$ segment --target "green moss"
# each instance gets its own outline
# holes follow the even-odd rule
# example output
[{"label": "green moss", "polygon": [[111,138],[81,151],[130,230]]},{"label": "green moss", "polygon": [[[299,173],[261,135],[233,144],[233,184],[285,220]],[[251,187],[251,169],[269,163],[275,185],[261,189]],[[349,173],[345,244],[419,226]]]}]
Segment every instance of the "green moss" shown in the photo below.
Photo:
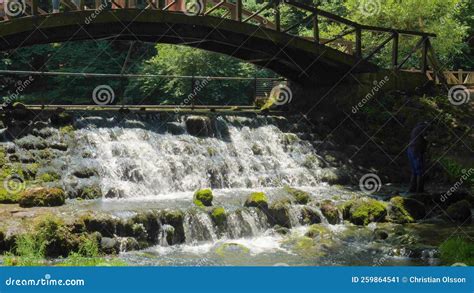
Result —
[{"label": "green moss", "polygon": [[19,199],[19,193],[11,193],[4,189],[5,188],[0,188],[0,203],[5,204],[13,204],[18,203]]},{"label": "green moss", "polygon": [[167,223],[173,226],[177,225],[181,225],[183,221],[184,217],[184,215],[182,211],[178,210],[172,210],[168,211],[165,211],[163,215],[163,217],[166,222]]},{"label": "green moss", "polygon": [[224,243],[215,249],[216,254],[222,257],[233,257],[231,256],[238,257],[248,257],[248,255],[250,251],[248,248],[241,244],[235,243]]},{"label": "green moss", "polygon": [[308,230],[305,234],[306,237],[315,238],[319,236],[321,236],[328,235],[330,232],[327,228],[320,224],[314,224],[310,226]]},{"label": "green moss", "polygon": [[456,263],[463,263],[470,266],[474,266],[474,242],[468,240],[460,237],[453,237],[442,243],[439,248],[441,261],[442,260],[444,264],[450,265]]},{"label": "green moss", "polygon": [[77,197],[77,198],[86,199],[94,199],[101,198],[102,196],[102,192],[99,186],[97,185],[92,185],[90,186],[86,186],[78,190]]},{"label": "green moss", "polygon": [[50,172],[48,173],[44,173],[40,175],[38,179],[42,181],[43,182],[55,182],[59,180],[60,179],[60,175],[56,173]]},{"label": "green moss", "polygon": [[60,128],[60,133],[64,135],[66,134],[70,134],[74,132],[75,129],[74,128],[72,125],[67,125]]},{"label": "green moss", "polygon": [[366,225],[372,222],[379,222],[384,221],[386,216],[387,212],[386,204],[370,198],[362,198],[360,199],[352,200],[344,204],[343,208],[345,217],[349,219],[353,223],[357,225]]},{"label": "green moss", "polygon": [[33,163],[25,166],[25,168],[26,174],[29,179],[34,179],[36,176],[40,167],[40,164],[38,163]]},{"label": "green moss", "polygon": [[224,208],[222,207],[217,207],[212,210],[211,217],[213,221],[217,226],[223,226],[227,218],[226,212]]},{"label": "green moss", "polygon": [[267,209],[268,207],[268,199],[264,192],[252,192],[246,200],[244,206],[247,207],[257,207]]},{"label": "green moss", "polygon": [[51,188],[37,187],[35,188],[28,189],[21,194],[20,197],[19,203],[21,207],[47,206],[59,206],[65,204],[65,194],[63,190],[59,188]]},{"label": "green moss", "polygon": [[199,189],[201,190],[197,190],[194,194],[194,202],[197,206],[201,207],[206,206],[212,206],[213,194],[211,189]]},{"label": "green moss", "polygon": [[0,179],[4,179],[8,178],[12,176],[16,176],[20,178],[25,178],[24,172],[22,164],[16,163],[14,164],[4,165],[0,172]]},{"label": "green moss", "polygon": [[310,198],[310,197],[309,193],[306,192],[298,189],[292,188],[288,186],[285,186],[284,189],[293,199],[294,197],[295,202],[299,204],[306,204],[309,202]]},{"label": "green moss", "polygon": [[113,267],[118,266],[126,266],[127,263],[120,259],[113,257],[114,258],[92,257],[85,257],[78,253],[73,253],[62,262],[57,265],[60,266],[100,266],[109,266]]},{"label": "green moss", "polygon": [[335,224],[339,223],[340,217],[339,213],[339,209],[335,206],[333,202],[329,200],[327,200],[322,203],[320,208],[322,213],[327,220],[330,224]]},{"label": "green moss", "polygon": [[390,203],[388,211],[388,218],[391,222],[400,223],[410,223],[415,221],[415,220],[423,218],[426,214],[425,207],[420,201],[410,198],[406,198],[399,196],[397,196],[390,199]]},{"label": "green moss", "polygon": [[6,164],[7,160],[5,149],[2,147],[0,147],[0,167],[2,167]]}]

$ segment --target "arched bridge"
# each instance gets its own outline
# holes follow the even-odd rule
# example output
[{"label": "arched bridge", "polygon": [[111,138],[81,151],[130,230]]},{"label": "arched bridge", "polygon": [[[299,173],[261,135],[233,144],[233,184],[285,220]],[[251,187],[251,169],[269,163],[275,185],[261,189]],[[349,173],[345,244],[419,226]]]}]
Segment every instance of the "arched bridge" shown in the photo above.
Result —
[{"label": "arched bridge", "polygon": [[[60,0],[61,10],[53,9],[50,4],[39,0],[6,0],[4,20],[0,22],[0,50],[5,51],[31,45],[90,39],[112,39],[179,44],[226,54],[269,69],[295,82],[304,83],[319,81],[328,81],[339,77],[350,71],[357,73],[376,72],[381,69],[371,62],[372,58],[390,43],[392,52],[392,67],[399,70],[415,52],[422,52],[421,70],[426,71],[429,63],[435,56],[429,57],[431,51],[430,40],[433,34],[362,25],[321,10],[315,7],[305,5],[293,0],[272,0],[259,5],[255,11],[248,10],[241,0],[209,0],[196,2],[193,9],[188,9],[183,0],[149,0],[145,3],[139,3],[135,0],[117,0],[89,3],[84,0]],[[301,21],[285,28],[280,20],[283,5],[302,11],[306,16]],[[331,38],[322,39],[319,28],[322,20],[338,23],[348,28],[340,34]],[[401,58],[398,48],[401,35],[408,35],[419,39],[410,54]],[[377,46],[367,49],[363,39],[363,34],[368,32],[386,35]],[[301,36],[296,33],[303,27],[312,29],[312,36]],[[13,4],[17,4],[17,10],[12,10]]]}]

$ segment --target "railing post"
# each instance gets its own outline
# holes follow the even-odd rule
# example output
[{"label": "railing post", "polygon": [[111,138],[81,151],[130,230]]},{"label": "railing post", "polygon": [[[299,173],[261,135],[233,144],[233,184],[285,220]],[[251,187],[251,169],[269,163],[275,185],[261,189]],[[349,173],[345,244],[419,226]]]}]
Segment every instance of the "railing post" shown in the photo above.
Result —
[{"label": "railing post", "polygon": [[40,0],[32,0],[31,11],[31,13],[33,16],[38,15],[38,1]]},{"label": "railing post", "polygon": [[279,6],[280,4],[280,0],[274,0],[274,6],[275,14],[274,18],[276,31],[280,31],[281,30],[280,17],[280,10]]},{"label": "railing post", "polygon": [[236,15],[237,21],[241,22],[242,20],[242,0],[237,0],[236,5]]},{"label": "railing post", "polygon": [[319,44],[320,42],[319,25],[318,15],[316,11],[313,15],[313,35],[315,43]]},{"label": "railing post", "polygon": [[362,31],[360,27],[356,27],[356,32],[355,30],[356,36],[356,57],[361,58],[362,58]]},{"label": "railing post", "polygon": [[398,32],[395,32],[393,36],[392,49],[392,67],[393,69],[397,69],[398,68],[399,44],[399,36]]},{"label": "railing post", "polygon": [[428,62],[427,58],[429,42],[428,41],[428,37],[424,36],[423,36],[422,55],[421,66],[421,70],[423,74],[426,74],[426,72],[428,68]]}]

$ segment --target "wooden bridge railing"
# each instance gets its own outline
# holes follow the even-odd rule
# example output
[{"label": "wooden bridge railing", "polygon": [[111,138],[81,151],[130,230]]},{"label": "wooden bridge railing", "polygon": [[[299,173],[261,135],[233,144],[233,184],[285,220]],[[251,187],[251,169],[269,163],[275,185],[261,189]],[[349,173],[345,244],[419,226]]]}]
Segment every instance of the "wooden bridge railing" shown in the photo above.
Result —
[{"label": "wooden bridge railing", "polygon": [[[391,43],[391,67],[395,70],[400,70],[416,53],[421,53],[420,70],[425,73],[431,68],[435,72],[439,72],[439,66],[430,40],[435,34],[416,31],[371,26],[360,24],[320,9],[316,6],[310,6],[294,0],[267,0],[255,11],[246,9],[243,0],[194,0],[196,11],[188,11],[186,7],[186,0],[59,0],[63,11],[86,10],[133,9],[148,9],[168,11],[176,13],[185,13],[194,17],[201,16],[215,16],[232,19],[244,23],[252,23],[289,34],[296,31],[301,27],[312,28],[312,36],[295,36],[310,40],[318,45],[332,46],[365,61],[370,61],[379,53]],[[288,27],[283,27],[281,20],[281,8],[284,4],[304,13],[306,16],[303,20]],[[321,38],[320,25],[323,19],[349,28],[333,38]],[[7,1],[16,1],[24,4],[25,8],[22,15],[38,15],[47,14],[51,7],[39,7],[39,0],[3,0]],[[364,52],[364,33],[373,33],[389,35],[368,52]],[[402,36],[410,36],[418,39],[415,45],[405,56],[401,56],[400,44]],[[444,75],[437,74],[438,80],[445,81]],[[5,19],[11,18],[7,13]],[[351,40],[343,39],[351,36]],[[270,19],[265,15],[270,15]]]}]

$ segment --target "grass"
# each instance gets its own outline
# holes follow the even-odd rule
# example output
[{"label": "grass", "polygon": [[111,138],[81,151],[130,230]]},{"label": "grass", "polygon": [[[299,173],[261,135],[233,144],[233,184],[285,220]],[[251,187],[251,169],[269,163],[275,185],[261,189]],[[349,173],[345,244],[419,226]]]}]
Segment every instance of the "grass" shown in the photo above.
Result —
[{"label": "grass", "polygon": [[439,248],[440,254],[441,259],[444,264],[451,265],[455,263],[463,263],[470,266],[474,266],[474,242],[465,239],[461,237],[453,237],[444,242]]}]

